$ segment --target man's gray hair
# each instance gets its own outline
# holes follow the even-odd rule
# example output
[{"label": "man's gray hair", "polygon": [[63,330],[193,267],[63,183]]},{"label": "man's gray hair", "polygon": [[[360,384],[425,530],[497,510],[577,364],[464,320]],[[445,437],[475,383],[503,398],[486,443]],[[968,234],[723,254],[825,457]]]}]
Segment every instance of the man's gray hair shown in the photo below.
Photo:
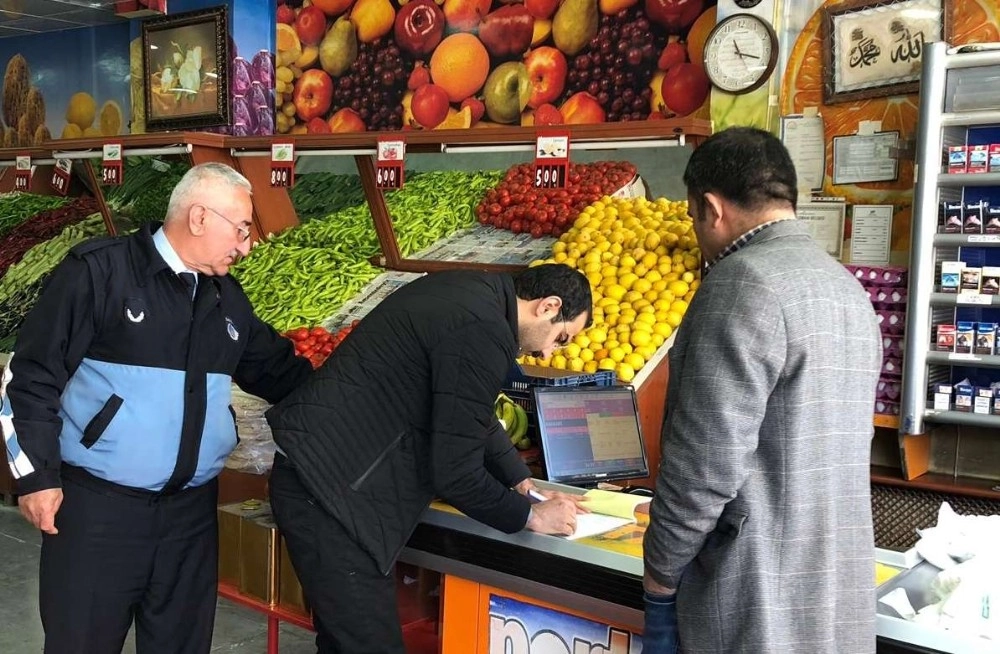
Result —
[{"label": "man's gray hair", "polygon": [[215,162],[210,162],[194,166],[188,170],[174,188],[169,199],[166,215],[168,221],[175,217],[177,213],[187,208],[186,203],[193,190],[203,183],[218,182],[231,187],[245,189],[248,193],[252,193],[252,186],[247,178],[226,164]]}]

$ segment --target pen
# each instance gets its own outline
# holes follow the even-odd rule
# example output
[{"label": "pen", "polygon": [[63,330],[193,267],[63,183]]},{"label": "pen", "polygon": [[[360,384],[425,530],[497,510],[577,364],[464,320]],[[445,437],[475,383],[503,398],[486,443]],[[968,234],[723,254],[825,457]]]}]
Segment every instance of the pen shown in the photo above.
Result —
[{"label": "pen", "polygon": [[538,491],[534,489],[530,489],[527,494],[529,499],[534,503],[543,502],[548,499]]}]

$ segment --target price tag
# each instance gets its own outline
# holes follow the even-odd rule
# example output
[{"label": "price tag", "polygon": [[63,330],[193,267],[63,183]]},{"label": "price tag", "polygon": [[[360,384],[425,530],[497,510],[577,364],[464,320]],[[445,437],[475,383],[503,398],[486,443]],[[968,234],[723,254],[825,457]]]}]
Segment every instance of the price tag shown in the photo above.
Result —
[{"label": "price tag", "polygon": [[539,134],[536,140],[536,148],[534,186],[538,188],[565,188],[567,182],[569,158],[569,132],[564,132]]},{"label": "price tag", "polygon": [[993,295],[964,293],[958,295],[956,299],[957,304],[984,305],[988,305],[992,304]]},{"label": "price tag", "polygon": [[71,174],[71,161],[68,159],[61,158],[56,160],[50,185],[57,193],[64,196],[68,193]]},{"label": "price tag", "polygon": [[17,155],[15,161],[14,190],[25,192],[29,190],[31,178],[31,160],[29,155]]},{"label": "price tag", "polygon": [[948,357],[949,360],[972,361],[978,361],[982,359],[974,354],[959,353],[950,353]]},{"label": "price tag", "polygon": [[101,171],[102,184],[112,186],[122,185],[123,181],[123,169],[122,146],[121,142],[105,143],[103,149],[102,172]]},{"label": "price tag", "polygon": [[376,166],[376,187],[382,189],[400,189],[404,182],[405,141],[397,139],[379,139],[377,143]]},{"label": "price tag", "polygon": [[1000,243],[1000,234],[991,234],[987,235],[971,235],[967,238],[969,243]]},{"label": "price tag", "polygon": [[270,178],[271,186],[277,188],[289,188],[293,186],[294,182],[294,167],[295,163],[294,144],[290,143],[276,143],[272,144],[271,159],[271,171]]}]

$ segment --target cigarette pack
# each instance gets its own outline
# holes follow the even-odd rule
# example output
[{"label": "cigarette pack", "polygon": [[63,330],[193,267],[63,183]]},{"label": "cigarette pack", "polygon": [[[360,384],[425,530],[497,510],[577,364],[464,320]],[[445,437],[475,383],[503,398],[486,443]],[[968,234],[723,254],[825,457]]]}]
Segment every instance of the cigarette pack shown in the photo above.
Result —
[{"label": "cigarette pack", "polygon": [[950,146],[948,149],[948,171],[950,174],[963,173],[967,173],[967,153],[966,146]]},{"label": "cigarette pack", "polygon": [[961,261],[945,261],[941,263],[941,271],[940,292],[945,293],[958,293],[960,285],[962,271],[966,265]]},{"label": "cigarette pack", "polygon": [[940,205],[939,233],[961,233],[963,229],[963,213],[964,206],[962,202],[955,202],[943,201]]},{"label": "cigarette pack", "polygon": [[988,165],[989,145],[976,145],[974,146],[968,146],[968,156],[967,173],[984,173],[988,172]]}]

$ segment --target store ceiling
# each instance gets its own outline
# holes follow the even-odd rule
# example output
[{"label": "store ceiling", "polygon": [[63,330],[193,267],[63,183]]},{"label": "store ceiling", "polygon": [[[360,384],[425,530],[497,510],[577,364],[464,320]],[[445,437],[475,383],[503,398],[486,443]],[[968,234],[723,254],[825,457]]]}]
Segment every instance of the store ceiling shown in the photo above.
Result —
[{"label": "store ceiling", "polygon": [[115,23],[128,20],[114,13],[115,0],[0,0],[0,38],[21,36]]}]

